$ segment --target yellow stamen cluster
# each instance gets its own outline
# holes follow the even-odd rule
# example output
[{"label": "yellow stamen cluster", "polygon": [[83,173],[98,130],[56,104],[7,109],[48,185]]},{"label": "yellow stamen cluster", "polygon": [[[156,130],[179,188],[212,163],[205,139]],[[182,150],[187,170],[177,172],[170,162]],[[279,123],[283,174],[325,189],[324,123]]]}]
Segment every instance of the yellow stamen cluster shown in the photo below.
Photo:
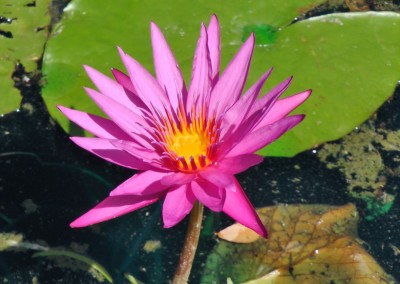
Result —
[{"label": "yellow stamen cluster", "polygon": [[202,111],[198,115],[193,107],[190,117],[186,115],[182,106],[181,107],[175,120],[171,115],[163,121],[163,128],[161,140],[164,142],[165,150],[173,164],[179,170],[187,172],[193,172],[208,166],[212,161],[212,153],[209,146],[215,143],[217,139],[215,119],[207,119],[206,111]]}]

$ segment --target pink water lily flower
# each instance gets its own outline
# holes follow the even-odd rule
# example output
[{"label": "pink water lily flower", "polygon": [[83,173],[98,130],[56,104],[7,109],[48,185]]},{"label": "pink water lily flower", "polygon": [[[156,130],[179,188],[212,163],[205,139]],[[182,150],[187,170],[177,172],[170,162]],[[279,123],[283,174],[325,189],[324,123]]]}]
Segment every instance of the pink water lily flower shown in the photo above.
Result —
[{"label": "pink water lily flower", "polygon": [[139,209],[164,198],[162,214],[165,229],[173,226],[182,220],[191,210],[196,200],[215,212],[222,211],[238,222],[253,230],[262,236],[267,237],[266,230],[234,175],[262,162],[263,158],[254,152],[266,146],[303,120],[303,115],[287,115],[295,108],[307,99],[311,91],[305,91],[283,99],[278,98],[288,87],[292,78],[287,79],[262,97],[258,98],[261,88],[271,72],[267,72],[241,96],[246,81],[255,41],[253,34],[249,37],[220,76],[220,26],[214,14],[207,28],[203,23],[194,56],[193,69],[190,87],[187,89],[176,60],[159,28],[151,22],[151,34],[156,78],[134,59],[119,49],[119,53],[126,68],[128,75],[118,70],[112,70],[115,81],[90,67],[85,66],[87,73],[99,91],[85,88],[87,93],[110,119],[60,106],[60,110],[71,120],[93,134],[95,138],[77,137],[71,138],[77,145],[110,162],[139,171],[113,190],[107,198],[92,209],[71,223],[71,227],[82,227],[108,220]]}]

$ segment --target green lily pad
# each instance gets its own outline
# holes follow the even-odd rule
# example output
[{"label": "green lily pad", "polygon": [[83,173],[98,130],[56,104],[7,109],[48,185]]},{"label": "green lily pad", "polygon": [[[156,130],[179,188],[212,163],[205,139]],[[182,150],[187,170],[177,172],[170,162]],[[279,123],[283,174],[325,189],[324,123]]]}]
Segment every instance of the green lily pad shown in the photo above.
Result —
[{"label": "green lily pad", "polygon": [[48,11],[48,7],[51,1],[47,0],[34,1],[28,0],[17,1],[13,0],[4,0],[0,5],[0,15],[5,19],[0,22],[0,84],[0,89],[2,94],[0,106],[0,114],[12,111],[18,108],[21,98],[18,90],[13,87],[14,83],[11,77],[14,70],[14,66],[17,61],[23,64],[28,73],[37,69],[37,61],[41,58],[48,35],[48,30],[47,28],[50,23],[50,16]]},{"label": "green lily pad", "polygon": [[161,27],[179,62],[186,80],[190,78],[192,59],[201,21],[208,22],[210,15],[215,12],[220,19],[222,36],[222,66],[226,65],[242,43],[242,38],[252,30],[264,36],[255,50],[248,82],[252,83],[272,65],[276,68],[268,83],[269,88],[290,75],[296,76],[288,94],[311,88],[315,91],[311,98],[296,112],[307,113],[307,118],[302,124],[279,140],[261,151],[262,155],[283,156],[292,156],[323,142],[340,138],[369,117],[392,93],[398,79],[400,42],[400,15],[388,12],[335,14],[313,18],[290,25],[293,18],[324,1],[288,1],[284,4],[278,1],[259,1],[255,3],[235,0],[229,6],[203,1],[197,2],[196,6],[186,1],[140,2],[122,1],[118,7],[110,0],[102,2],[101,6],[91,1],[75,0],[66,8],[62,22],[56,27],[45,51],[43,69],[47,84],[42,92],[51,113],[66,130],[70,122],[54,107],[58,104],[99,114],[101,110],[82,92],[82,86],[92,86],[81,66],[86,63],[111,76],[110,67],[123,68],[115,47],[119,45],[149,69],[153,69],[149,30],[149,21],[154,21]]},{"label": "green lily pad", "polygon": [[303,150],[326,141],[335,140],[348,133],[367,119],[382,104],[391,96],[400,77],[400,15],[392,12],[369,12],[361,13],[333,14],[309,19],[292,25],[281,31],[275,44],[267,47],[260,47],[255,50],[250,79],[254,80],[259,74],[261,66],[275,66],[275,71],[268,83],[272,85],[284,79],[289,75],[295,75],[291,88],[285,93],[289,94],[312,87],[313,93],[309,100],[295,112],[307,114],[306,119],[298,126],[283,137],[260,152],[261,154],[277,156],[284,155],[292,156]]},{"label": "green lily pad", "polygon": [[[69,122],[55,107],[59,104],[99,114],[100,110],[84,93],[82,86],[91,85],[82,67],[83,63],[89,65],[111,76],[110,67],[123,68],[122,64],[116,49],[117,44],[122,47],[149,69],[153,71],[152,55],[149,30],[150,21],[156,22],[163,31],[173,50],[181,66],[185,78],[189,81],[193,55],[202,21],[208,23],[211,14],[216,13],[220,20],[221,26],[224,62],[230,60],[242,42],[242,37],[251,27],[263,25],[276,30],[290,23],[294,17],[323,2],[322,0],[280,1],[249,1],[238,0],[230,1],[229,6],[204,0],[197,1],[195,5],[191,2],[182,0],[160,2],[155,0],[143,1],[120,1],[115,6],[115,1],[104,0],[100,6],[96,1],[74,0],[65,9],[62,21],[55,27],[46,47],[43,64],[43,72],[47,81],[43,90],[43,94],[50,112],[64,128],[69,130]],[[224,52],[228,46],[234,46],[235,51]],[[264,65],[260,71],[266,70],[268,66]]]}]

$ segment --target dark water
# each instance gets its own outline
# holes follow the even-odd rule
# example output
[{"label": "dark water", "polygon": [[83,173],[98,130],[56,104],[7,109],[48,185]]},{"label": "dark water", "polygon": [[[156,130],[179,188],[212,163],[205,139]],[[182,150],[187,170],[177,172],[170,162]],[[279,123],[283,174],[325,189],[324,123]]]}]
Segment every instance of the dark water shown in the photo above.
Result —
[{"label": "dark water", "polygon": [[[169,230],[162,229],[161,212],[161,202],[109,222],[83,229],[71,229],[67,224],[107,196],[108,192],[125,179],[131,176],[133,172],[107,163],[73,145],[66,134],[49,116],[40,96],[40,90],[34,78],[19,86],[23,95],[21,108],[0,118],[0,232],[22,233],[26,242],[56,248],[71,249],[85,254],[102,264],[112,275],[116,283],[124,283],[124,273],[128,272],[146,283],[166,283],[174,271],[186,228],[186,221]],[[395,202],[388,213],[368,221],[364,218],[371,213],[361,199],[355,199],[348,194],[346,176],[337,169],[330,169],[317,157],[321,147],[301,154],[293,158],[266,158],[262,164],[238,176],[254,205],[259,207],[282,203],[317,203],[337,205],[355,201],[360,212],[359,237],[368,244],[368,250],[388,273],[399,279],[400,260],[393,248],[400,246],[398,185],[400,180],[396,171],[382,173],[386,178],[385,191],[396,196]],[[31,283],[36,276],[40,283],[98,283],[79,262],[73,262],[66,258],[31,258],[35,251],[24,249],[3,251],[0,255],[0,279],[9,283]],[[213,233],[232,222],[227,217],[206,211],[206,227],[202,236],[198,255],[194,266],[193,283],[197,282],[208,253],[217,242]],[[394,96],[367,123],[386,130],[400,130],[400,93],[398,89]],[[386,151],[377,145],[386,167],[395,170],[399,165],[396,158],[400,151]],[[152,252],[145,252],[144,247],[147,240],[160,241],[162,247]],[[23,69],[16,76],[24,76]],[[341,144],[342,140],[331,144]]]}]

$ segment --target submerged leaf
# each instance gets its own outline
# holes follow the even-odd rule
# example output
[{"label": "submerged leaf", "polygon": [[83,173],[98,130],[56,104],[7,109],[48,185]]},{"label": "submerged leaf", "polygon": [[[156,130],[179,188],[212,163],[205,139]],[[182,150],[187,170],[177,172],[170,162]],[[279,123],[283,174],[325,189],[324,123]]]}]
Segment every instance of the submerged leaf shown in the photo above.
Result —
[{"label": "submerged leaf", "polygon": [[75,252],[67,250],[53,249],[48,249],[50,250],[39,252],[34,254],[33,257],[66,257],[71,258],[84,263],[88,265],[90,269],[89,270],[96,278],[100,277],[100,279],[104,277],[109,283],[113,283],[113,280],[111,276],[107,270],[100,264],[91,258]]},{"label": "submerged leaf", "polygon": [[[270,234],[269,239],[260,239],[246,244],[221,242],[210,256],[207,262],[205,275],[202,279],[203,283],[218,282],[229,277],[236,283],[272,283],[276,284],[285,283],[355,283],[394,283],[394,281],[362,247],[357,238],[356,230],[358,215],[354,205],[348,204],[340,207],[320,205],[281,205],[259,209],[258,212]],[[236,224],[225,229],[219,233],[219,237],[235,242],[241,242],[241,239],[230,238],[237,230]],[[241,229],[241,236],[247,233],[252,234],[249,229]],[[224,271],[215,271],[215,267],[225,267]]]},{"label": "submerged leaf", "polygon": [[16,247],[20,243],[23,241],[23,236],[22,234],[10,233],[0,233],[0,252],[10,248]]}]

